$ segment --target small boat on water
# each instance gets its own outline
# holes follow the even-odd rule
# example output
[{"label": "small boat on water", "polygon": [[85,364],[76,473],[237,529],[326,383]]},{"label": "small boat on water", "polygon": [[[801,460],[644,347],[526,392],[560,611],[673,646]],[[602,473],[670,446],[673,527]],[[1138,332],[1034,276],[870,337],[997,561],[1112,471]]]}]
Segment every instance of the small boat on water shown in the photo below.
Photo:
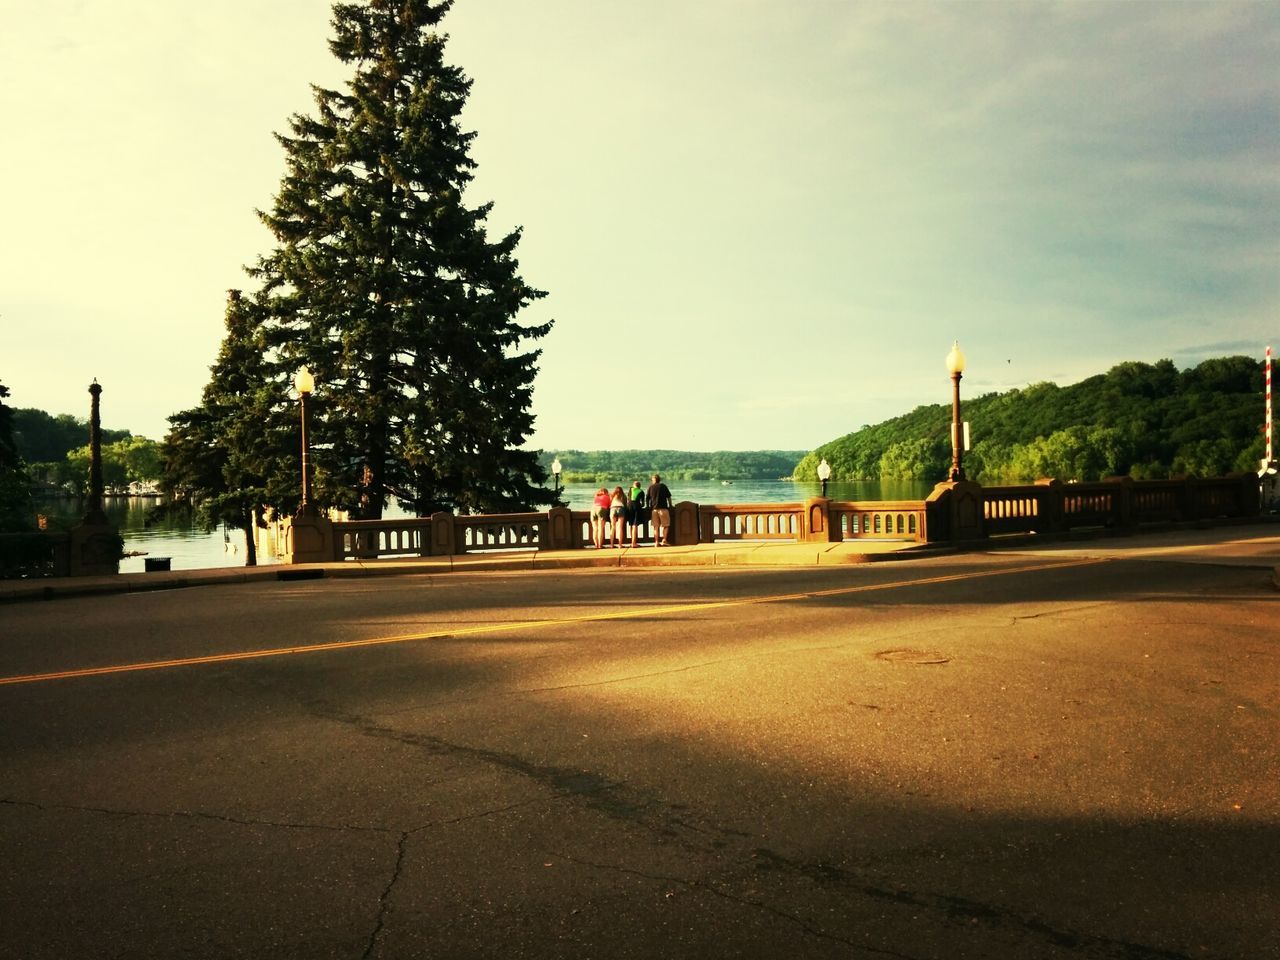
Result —
[{"label": "small boat on water", "polygon": [[733,481],[729,480],[722,480],[721,483],[726,486],[734,484],[733,483]]}]

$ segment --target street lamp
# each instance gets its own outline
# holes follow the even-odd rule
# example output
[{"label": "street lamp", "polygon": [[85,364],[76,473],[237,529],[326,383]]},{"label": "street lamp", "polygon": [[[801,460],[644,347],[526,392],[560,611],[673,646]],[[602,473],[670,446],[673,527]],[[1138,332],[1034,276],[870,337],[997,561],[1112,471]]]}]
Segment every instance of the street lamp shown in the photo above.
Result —
[{"label": "street lamp", "polygon": [[311,507],[309,501],[309,456],[307,434],[307,419],[306,404],[307,398],[314,390],[314,378],[308,367],[304,365],[297,370],[293,379],[293,385],[299,396],[301,425],[301,453],[302,491],[301,502],[298,512],[299,516],[311,514]]},{"label": "street lamp", "polygon": [[559,499],[560,481],[560,477],[563,467],[557,456],[551,465],[551,471],[553,475],[554,491],[553,504],[558,505]]},{"label": "street lamp", "polygon": [[962,464],[963,433],[960,417],[960,397],[959,386],[965,366],[965,357],[956,340],[946,359],[946,367],[951,376],[953,387],[953,401],[951,430],[953,451],[952,464],[948,479],[953,482],[966,480]]},{"label": "street lamp", "polygon": [[88,389],[91,397],[89,429],[90,465],[88,507],[84,520],[85,525],[106,525],[108,521],[103,506],[104,487],[103,472],[103,463],[101,451],[100,396],[103,388],[95,378]]},{"label": "street lamp", "polygon": [[831,468],[827,461],[823,458],[817,468],[817,475],[821,483],[821,496],[826,499],[827,493],[827,484],[831,474]]}]

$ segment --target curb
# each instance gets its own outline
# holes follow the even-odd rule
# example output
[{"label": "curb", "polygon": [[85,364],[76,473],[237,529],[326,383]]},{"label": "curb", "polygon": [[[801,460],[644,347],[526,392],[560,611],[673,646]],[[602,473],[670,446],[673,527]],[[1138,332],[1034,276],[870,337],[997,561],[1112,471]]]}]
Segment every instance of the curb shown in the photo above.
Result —
[{"label": "curb", "polygon": [[[904,544],[875,552],[851,551],[845,543],[818,544],[729,542],[662,549],[628,547],[595,551],[522,552],[376,560],[353,560],[337,563],[263,566],[186,571],[133,573],[91,578],[0,582],[0,604],[142,592],[266,580],[288,581],[375,576],[428,576],[460,572],[552,571],[582,569],[637,569],[718,567],[731,568],[828,567],[904,561],[976,551],[994,551],[1057,542],[1135,535],[1132,531],[1079,531],[1074,535],[1022,535],[954,544]],[[1271,585],[1280,591],[1280,566],[1272,568]],[[1161,529],[1176,529],[1179,525],[1161,525]]]},{"label": "curb", "polygon": [[735,543],[718,548],[675,547],[658,551],[649,548],[545,553],[534,551],[516,553],[382,560],[354,560],[337,563],[286,565],[120,574],[93,578],[0,582],[0,604],[154,591],[271,580],[285,582],[331,578],[353,578],[371,576],[428,576],[459,572],[548,571],[581,569],[828,566],[903,560],[955,552],[953,548],[910,544],[880,552],[852,552],[840,549],[841,544]]}]

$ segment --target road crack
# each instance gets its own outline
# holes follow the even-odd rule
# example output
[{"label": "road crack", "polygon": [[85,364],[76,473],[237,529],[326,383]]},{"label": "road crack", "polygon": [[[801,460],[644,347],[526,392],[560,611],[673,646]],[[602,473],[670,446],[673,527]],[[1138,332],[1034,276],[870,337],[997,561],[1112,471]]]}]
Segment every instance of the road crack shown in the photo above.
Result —
[{"label": "road crack", "polygon": [[863,896],[912,907],[919,910],[942,914],[952,921],[982,922],[992,926],[1010,926],[1054,946],[1093,956],[1115,957],[1119,960],[1191,960],[1188,954],[1054,926],[1041,918],[957,895],[890,888],[867,883],[865,879],[839,866],[825,862],[807,863],[790,859],[762,847],[753,853],[763,869],[774,869],[806,877],[821,886],[844,887]]},{"label": "road crack", "polygon": [[389,833],[393,831],[385,827],[344,824],[340,825],[316,823],[277,821],[263,819],[241,818],[201,811],[160,811],[132,810],[69,804],[45,804],[12,798],[0,798],[0,805],[26,808],[47,812],[59,811],[84,813],[129,818],[133,817],[159,819],[203,820],[240,826],[339,832],[356,832]]},{"label": "road crack", "polygon": [[1113,606],[1113,602],[1104,602],[1081,604],[1032,613],[1011,616],[1008,621],[1010,625],[1016,625],[1020,622],[1063,617],[1082,612]]},{"label": "road crack", "polygon": [[[424,751],[428,755],[469,760],[523,777],[604,816],[646,830],[658,844],[674,843],[696,856],[733,859],[756,870],[774,870],[807,879],[829,890],[844,890],[850,895],[892,902],[944,917],[954,923],[980,921],[994,927],[1006,927],[1058,948],[1067,948],[1117,960],[1191,960],[1186,954],[1055,926],[1037,916],[951,894],[895,889],[831,863],[795,861],[763,848],[748,848],[754,837],[690,814],[688,809],[594,771],[537,763],[513,753],[453,743],[432,735],[398,730],[365,717],[329,710],[324,715],[330,720],[354,726],[366,736],[389,740]],[[614,870],[702,889],[724,899],[771,912],[817,936],[871,953],[914,960],[906,955],[864,946],[832,934],[765,902],[739,896],[711,884],[671,877],[650,876],[631,869],[564,856],[565,860],[601,870]],[[520,804],[485,813],[471,814],[452,822],[503,812]],[[383,908],[370,948],[386,922]],[[430,824],[405,834],[401,846],[411,834],[438,824]]]},{"label": "road crack", "polygon": [[362,960],[369,960],[373,953],[384,928],[390,905],[390,899],[393,891],[401,876],[408,842],[411,835],[417,831],[403,831],[398,839],[396,860],[391,875],[378,900],[378,911]]},{"label": "road crack", "polygon": [[654,874],[614,864],[606,864],[585,860],[560,852],[553,852],[552,855],[566,861],[597,870],[642,878],[659,883],[676,885],[693,890],[705,892],[733,903],[762,911],[796,926],[809,935],[873,955],[898,958],[902,960],[918,960],[913,955],[865,945],[820,929],[802,918],[763,901],[731,893],[712,883],[659,874]]}]

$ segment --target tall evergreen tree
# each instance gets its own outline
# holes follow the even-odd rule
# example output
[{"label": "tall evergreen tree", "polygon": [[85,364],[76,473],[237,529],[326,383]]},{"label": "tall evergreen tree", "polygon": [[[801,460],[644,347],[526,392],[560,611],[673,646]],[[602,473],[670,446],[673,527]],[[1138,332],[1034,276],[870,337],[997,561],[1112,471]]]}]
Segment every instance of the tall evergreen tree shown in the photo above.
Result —
[{"label": "tall evergreen tree", "polygon": [[278,136],[287,153],[287,170],[271,212],[260,214],[278,243],[250,272],[263,281],[259,301],[269,320],[271,345],[283,366],[310,365],[317,378],[313,425],[317,499],[375,519],[392,495],[422,516],[441,509],[490,512],[527,508],[551,499],[536,452],[521,449],[534,424],[529,409],[540,350],[524,347],[545,335],[552,324],[522,326],[515,317],[543,294],[520,278],[515,253],[521,230],[490,242],[485,222],[493,204],[468,207],[463,198],[476,166],[467,153],[475,134],[463,131],[459,120],[471,85],[462,70],[444,62],[446,37],[436,30],[451,4],[448,0],[370,0],[334,5],[332,53],[356,69],[344,92],[315,87],[316,114],[290,118],[291,136]]},{"label": "tall evergreen tree", "polygon": [[246,565],[256,565],[255,520],[268,507],[287,514],[298,501],[298,432],[284,384],[269,360],[262,326],[251,301],[232,289],[226,311],[226,333],[198,407],[170,416],[170,430],[163,443],[164,471],[161,487],[171,499],[192,502],[209,528],[221,522],[244,532]]}]

